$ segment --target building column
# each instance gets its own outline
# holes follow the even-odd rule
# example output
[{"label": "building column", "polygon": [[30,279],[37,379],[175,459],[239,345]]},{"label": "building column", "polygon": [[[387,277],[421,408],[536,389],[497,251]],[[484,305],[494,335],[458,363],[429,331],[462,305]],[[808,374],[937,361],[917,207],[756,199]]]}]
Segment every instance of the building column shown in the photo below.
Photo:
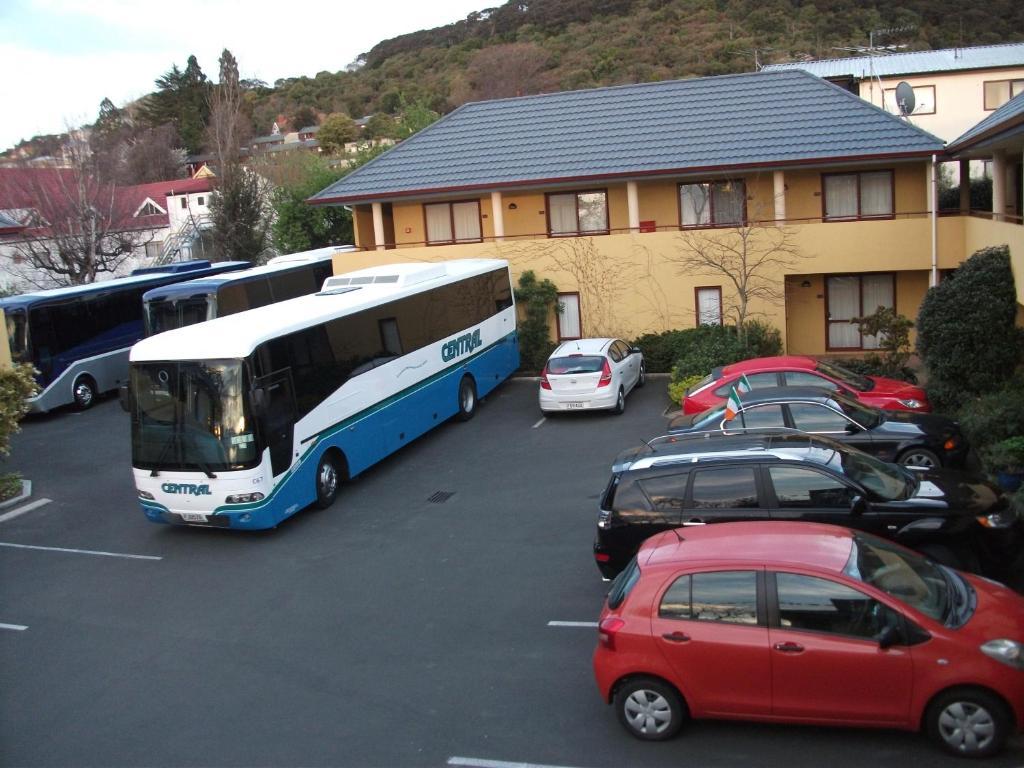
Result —
[{"label": "building column", "polygon": [[503,208],[502,195],[500,191],[492,191],[491,196],[492,218],[494,239],[497,241],[503,241],[505,233],[504,229]]},{"label": "building column", "polygon": [[628,224],[631,233],[638,233],[640,228],[640,218],[637,183],[633,181],[628,181],[627,187]]},{"label": "building column", "polygon": [[372,212],[374,235],[374,241],[376,250],[384,250],[385,246],[384,240],[385,240],[382,208],[382,204],[375,201],[372,205]]},{"label": "building column", "polygon": [[961,215],[965,215],[969,214],[971,206],[970,164],[970,160],[962,159],[959,162],[959,196],[960,200],[959,205]]},{"label": "building column", "polygon": [[786,220],[785,177],[784,172],[780,170],[773,173],[774,211],[774,218],[777,226],[783,226]]},{"label": "building column", "polygon": [[992,206],[993,220],[1002,221],[1005,214],[1006,198],[1005,194],[1006,186],[1006,159],[1004,150],[994,150],[992,160]]}]

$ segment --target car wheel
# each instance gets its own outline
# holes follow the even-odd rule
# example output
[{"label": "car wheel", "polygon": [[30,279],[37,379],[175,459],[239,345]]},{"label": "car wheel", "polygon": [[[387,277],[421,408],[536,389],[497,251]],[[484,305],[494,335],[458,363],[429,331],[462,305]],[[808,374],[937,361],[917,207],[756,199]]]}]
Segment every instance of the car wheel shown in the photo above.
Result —
[{"label": "car wheel", "polygon": [[461,381],[459,386],[458,401],[458,411],[456,415],[457,420],[465,422],[473,418],[477,405],[477,393],[474,381],[470,376],[464,376]]},{"label": "car wheel", "polygon": [[643,387],[646,382],[646,372],[645,365],[642,361],[640,365],[639,375],[635,386],[639,388]]},{"label": "car wheel", "polygon": [[937,468],[941,467],[941,462],[938,456],[932,451],[922,448],[911,448],[902,453],[899,458],[899,463],[904,466],[910,466],[930,468]]},{"label": "car wheel", "polygon": [[626,405],[625,394],[623,388],[620,387],[618,394],[616,403],[612,411],[616,415],[620,415],[624,413]]},{"label": "car wheel", "polygon": [[936,698],[928,707],[925,717],[925,725],[929,736],[945,751],[957,756],[980,758],[992,756],[1002,749],[1008,737],[1010,729],[1010,717],[1004,704],[999,698],[983,690],[963,688],[947,691]]},{"label": "car wheel", "polygon": [[336,499],[341,476],[338,460],[334,454],[328,451],[320,459],[316,473],[316,508],[325,509],[331,506]]},{"label": "car wheel", "polygon": [[623,685],[615,692],[614,703],[619,720],[629,733],[640,740],[657,741],[670,739],[677,734],[688,716],[688,710],[681,696],[670,686],[661,681],[650,678],[634,678]]},{"label": "car wheel", "polygon": [[73,398],[75,407],[79,410],[86,410],[92,406],[95,400],[97,394],[95,381],[90,377],[83,375],[76,380],[73,386]]}]

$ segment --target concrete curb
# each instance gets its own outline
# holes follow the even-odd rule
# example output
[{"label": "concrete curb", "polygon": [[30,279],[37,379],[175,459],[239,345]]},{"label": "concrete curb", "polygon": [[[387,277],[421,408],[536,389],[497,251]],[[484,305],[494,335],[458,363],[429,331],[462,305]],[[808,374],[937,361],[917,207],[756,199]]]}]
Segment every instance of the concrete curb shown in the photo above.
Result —
[{"label": "concrete curb", "polygon": [[32,489],[32,481],[23,479],[21,482],[22,489],[20,494],[0,503],[0,510],[17,505],[31,497]]}]

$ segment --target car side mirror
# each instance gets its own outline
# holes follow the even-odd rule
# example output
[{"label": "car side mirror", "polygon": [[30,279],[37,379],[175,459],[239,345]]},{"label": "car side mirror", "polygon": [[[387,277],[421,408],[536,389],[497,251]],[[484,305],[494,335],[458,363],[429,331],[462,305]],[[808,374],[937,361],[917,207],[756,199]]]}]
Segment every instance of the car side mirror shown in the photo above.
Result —
[{"label": "car side mirror", "polygon": [[629,354],[641,354],[642,350],[638,347],[635,347],[635,346],[630,348],[629,352],[631,353]]},{"label": "car side mirror", "polygon": [[860,515],[867,511],[868,505],[864,497],[858,494],[851,499],[850,506],[851,515]]},{"label": "car side mirror", "polygon": [[902,634],[897,625],[889,624],[882,629],[874,639],[877,641],[880,649],[884,650],[901,643],[903,639]]},{"label": "car side mirror", "polygon": [[852,422],[848,422],[845,429],[846,433],[851,435],[856,434],[861,431],[861,428],[856,424]]}]

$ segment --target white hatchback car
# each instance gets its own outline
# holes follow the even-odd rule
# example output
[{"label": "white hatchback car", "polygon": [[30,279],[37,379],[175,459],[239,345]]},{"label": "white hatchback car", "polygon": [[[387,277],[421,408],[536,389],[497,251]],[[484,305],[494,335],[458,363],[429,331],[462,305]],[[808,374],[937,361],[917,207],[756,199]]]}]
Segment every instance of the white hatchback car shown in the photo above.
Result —
[{"label": "white hatchback car", "polygon": [[644,386],[646,373],[642,352],[619,339],[607,338],[597,338],[567,341],[559,345],[549,357],[540,377],[539,404],[541,411],[545,413],[590,409],[607,409],[619,415],[624,411],[626,397],[634,387]]}]

